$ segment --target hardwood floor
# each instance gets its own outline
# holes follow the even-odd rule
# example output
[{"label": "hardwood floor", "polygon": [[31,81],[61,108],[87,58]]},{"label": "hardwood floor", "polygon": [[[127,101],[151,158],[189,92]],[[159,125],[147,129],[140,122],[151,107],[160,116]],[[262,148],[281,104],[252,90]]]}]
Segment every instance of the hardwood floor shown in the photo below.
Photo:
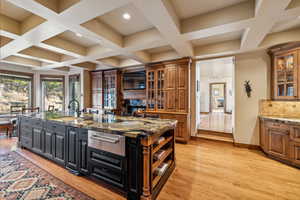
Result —
[{"label": "hardwood floor", "polygon": [[230,114],[226,114],[222,112],[212,112],[214,113],[204,114],[200,114],[200,122],[198,125],[198,129],[204,130],[215,131],[219,132],[230,133],[232,134],[232,115]]},{"label": "hardwood floor", "polygon": [[[177,165],[175,170],[161,192],[158,198],[160,200],[221,200],[228,199],[247,200],[300,200],[300,170],[267,158],[264,154],[259,151],[234,147],[229,144],[203,140],[204,141],[193,141],[186,145],[177,143],[176,147]],[[102,200],[119,199],[126,199],[117,194],[85,178],[72,175],[64,169],[26,150],[20,150],[23,155],[61,180],[96,199]],[[15,146],[16,139],[0,139],[0,154],[10,151],[11,148]]]}]

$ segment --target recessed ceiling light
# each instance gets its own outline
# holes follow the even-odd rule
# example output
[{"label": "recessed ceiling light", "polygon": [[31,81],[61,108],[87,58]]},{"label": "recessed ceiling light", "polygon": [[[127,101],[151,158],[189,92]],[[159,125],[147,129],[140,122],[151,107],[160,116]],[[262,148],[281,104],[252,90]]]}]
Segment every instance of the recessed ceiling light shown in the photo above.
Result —
[{"label": "recessed ceiling light", "polygon": [[129,13],[124,13],[123,16],[124,19],[129,20],[130,20],[131,17]]},{"label": "recessed ceiling light", "polygon": [[78,33],[76,33],[77,38],[78,37],[82,37],[82,34]]}]

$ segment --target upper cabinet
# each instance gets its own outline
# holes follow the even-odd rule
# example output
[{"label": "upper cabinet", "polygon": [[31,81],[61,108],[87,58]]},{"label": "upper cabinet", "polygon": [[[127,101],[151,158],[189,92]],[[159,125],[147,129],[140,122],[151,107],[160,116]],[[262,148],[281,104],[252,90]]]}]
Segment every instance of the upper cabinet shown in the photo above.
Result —
[{"label": "upper cabinet", "polygon": [[300,44],[291,44],[285,45],[280,47],[270,48],[270,54],[272,58],[272,82],[273,88],[272,92],[273,99],[278,100],[296,100],[300,99]]},{"label": "upper cabinet", "polygon": [[118,70],[109,70],[107,71],[100,71],[92,72],[92,86],[93,104],[92,104],[94,108],[100,108],[98,109],[104,108],[104,109],[117,111],[120,107],[121,96],[120,92],[121,76]]},{"label": "upper cabinet", "polygon": [[170,62],[164,62],[156,64],[151,64],[147,66],[147,101],[147,111],[173,112],[188,113],[188,92],[189,68],[191,60],[187,58],[182,59]]},{"label": "upper cabinet", "polygon": [[96,72],[92,72],[92,104],[93,108],[102,108],[103,102],[102,88],[103,84],[103,80],[102,75],[103,77],[103,73],[102,71],[98,71]]}]

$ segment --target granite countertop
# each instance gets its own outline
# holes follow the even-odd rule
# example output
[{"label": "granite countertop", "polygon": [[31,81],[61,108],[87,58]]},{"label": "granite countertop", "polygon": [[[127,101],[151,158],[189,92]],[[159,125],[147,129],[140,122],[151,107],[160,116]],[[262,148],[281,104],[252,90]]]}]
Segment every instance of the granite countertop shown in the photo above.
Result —
[{"label": "granite countertop", "polygon": [[295,117],[282,116],[268,115],[259,115],[259,118],[264,119],[276,120],[288,123],[300,123],[300,116],[299,118]]},{"label": "granite countertop", "polygon": [[42,112],[40,113],[34,113],[25,115],[25,116],[35,118],[41,119],[47,121],[53,121],[61,123],[70,126],[95,130],[110,132],[116,132],[124,134],[135,135],[145,135],[145,136],[164,132],[168,130],[176,128],[177,121],[169,119],[143,118],[128,116],[122,116],[106,114],[84,114],[79,117],[70,116],[66,113],[48,112]]}]

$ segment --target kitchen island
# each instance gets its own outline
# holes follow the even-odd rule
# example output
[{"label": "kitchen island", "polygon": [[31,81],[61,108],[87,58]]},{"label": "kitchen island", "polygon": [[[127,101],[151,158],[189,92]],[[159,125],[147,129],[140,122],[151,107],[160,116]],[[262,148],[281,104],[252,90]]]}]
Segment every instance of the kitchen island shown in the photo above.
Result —
[{"label": "kitchen island", "polygon": [[98,114],[86,115],[79,117],[75,117],[62,113],[44,112],[19,116],[19,122],[18,129],[20,146],[51,160],[64,167],[73,173],[86,176],[96,181],[104,182],[115,189],[121,192],[129,199],[155,199],[175,167],[174,132],[177,122],[176,120],[146,118],[126,117],[122,116]]}]

